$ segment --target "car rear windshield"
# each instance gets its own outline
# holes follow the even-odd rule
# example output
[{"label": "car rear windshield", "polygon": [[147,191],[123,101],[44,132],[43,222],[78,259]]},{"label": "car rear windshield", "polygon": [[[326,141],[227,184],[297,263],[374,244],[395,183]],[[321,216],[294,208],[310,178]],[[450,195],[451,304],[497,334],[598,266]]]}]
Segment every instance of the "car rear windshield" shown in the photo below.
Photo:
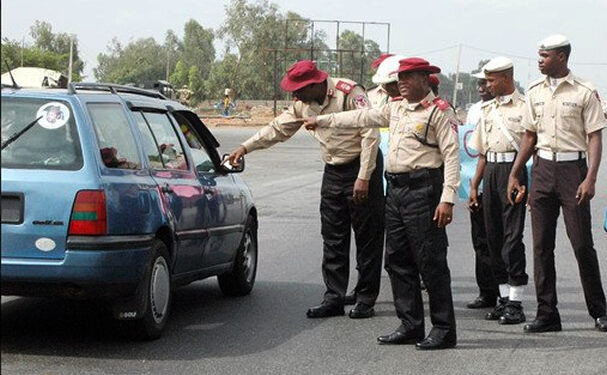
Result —
[{"label": "car rear windshield", "polygon": [[2,97],[1,104],[1,138],[2,142],[1,161],[2,168],[49,169],[76,170],[82,167],[82,154],[76,124],[71,106],[66,101],[29,98],[14,98]]}]

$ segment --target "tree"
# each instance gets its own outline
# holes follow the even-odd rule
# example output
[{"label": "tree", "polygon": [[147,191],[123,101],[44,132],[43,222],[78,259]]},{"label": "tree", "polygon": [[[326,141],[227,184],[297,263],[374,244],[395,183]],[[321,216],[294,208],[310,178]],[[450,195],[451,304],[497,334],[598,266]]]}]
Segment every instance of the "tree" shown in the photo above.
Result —
[{"label": "tree", "polygon": [[367,39],[363,41],[363,37],[359,34],[350,30],[345,30],[340,34],[339,41],[339,45],[340,49],[350,50],[355,52],[344,52],[342,55],[342,63],[341,70],[343,75],[355,80],[366,87],[373,86],[371,79],[374,73],[370,66],[373,60],[381,54],[379,46],[375,41]]},{"label": "tree", "polygon": [[166,53],[165,49],[152,38],[140,39],[130,43],[124,48],[115,37],[108,47],[108,54],[100,53],[98,56],[98,66],[94,69],[94,73],[97,80],[103,82],[109,82],[123,84],[139,84],[150,81],[155,81],[165,77],[165,71]]},{"label": "tree", "polygon": [[[3,59],[6,58],[11,69],[21,66],[22,57],[23,55],[23,66],[30,67],[37,67],[49,69],[61,72],[67,75],[69,63],[69,57],[70,41],[73,40],[73,56],[72,81],[81,81],[84,64],[79,58],[77,37],[65,33],[53,34],[51,25],[47,22],[35,21],[34,25],[30,27],[30,34],[33,39],[33,45],[22,45],[21,41],[3,39],[2,54]],[[2,67],[2,73],[7,71],[6,65],[3,60]]]}]

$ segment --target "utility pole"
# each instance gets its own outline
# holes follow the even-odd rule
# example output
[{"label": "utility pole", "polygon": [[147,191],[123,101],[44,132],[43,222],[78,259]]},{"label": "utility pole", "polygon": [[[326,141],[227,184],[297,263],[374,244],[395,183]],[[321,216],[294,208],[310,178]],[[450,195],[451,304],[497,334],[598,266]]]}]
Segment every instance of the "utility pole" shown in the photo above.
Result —
[{"label": "utility pole", "polygon": [[169,79],[170,63],[170,52],[172,48],[172,40],[170,40],[169,43],[167,50],[167,54],[166,73],[166,80],[168,83]]},{"label": "utility pole", "polygon": [[454,87],[453,91],[452,102],[453,106],[457,107],[457,94],[459,82],[460,65],[461,51],[461,44],[459,44],[458,47],[458,51],[456,69],[456,73]]},{"label": "utility pole", "polygon": [[71,36],[70,39],[70,51],[69,58],[68,77],[68,85],[71,84],[72,80],[72,76],[73,60],[73,36]]},{"label": "utility pole", "polygon": [[21,67],[25,66],[24,65],[24,49],[25,37],[22,38],[21,59]]}]

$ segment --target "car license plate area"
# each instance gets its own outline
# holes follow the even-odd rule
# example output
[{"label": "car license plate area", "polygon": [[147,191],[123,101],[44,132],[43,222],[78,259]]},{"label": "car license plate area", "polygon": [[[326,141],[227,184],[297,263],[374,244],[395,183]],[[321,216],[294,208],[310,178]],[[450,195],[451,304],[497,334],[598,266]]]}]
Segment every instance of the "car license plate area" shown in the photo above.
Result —
[{"label": "car license plate area", "polygon": [[5,224],[19,224],[23,223],[23,219],[24,199],[23,194],[19,193],[3,193],[1,196],[1,223]]}]

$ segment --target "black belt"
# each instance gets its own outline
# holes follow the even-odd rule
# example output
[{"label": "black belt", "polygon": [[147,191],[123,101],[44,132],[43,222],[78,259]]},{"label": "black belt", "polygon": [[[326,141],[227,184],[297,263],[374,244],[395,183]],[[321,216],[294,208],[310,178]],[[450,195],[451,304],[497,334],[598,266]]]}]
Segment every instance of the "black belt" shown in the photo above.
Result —
[{"label": "black belt", "polygon": [[349,171],[355,168],[357,171],[360,167],[360,157],[357,157],[351,161],[341,164],[325,164],[325,170],[327,171],[331,171],[340,172]]},{"label": "black belt", "polygon": [[396,187],[401,187],[418,185],[426,182],[430,178],[435,178],[439,177],[442,179],[443,172],[443,168],[442,168],[427,169],[429,168],[403,173],[393,173],[385,172],[385,177],[388,183]]}]

